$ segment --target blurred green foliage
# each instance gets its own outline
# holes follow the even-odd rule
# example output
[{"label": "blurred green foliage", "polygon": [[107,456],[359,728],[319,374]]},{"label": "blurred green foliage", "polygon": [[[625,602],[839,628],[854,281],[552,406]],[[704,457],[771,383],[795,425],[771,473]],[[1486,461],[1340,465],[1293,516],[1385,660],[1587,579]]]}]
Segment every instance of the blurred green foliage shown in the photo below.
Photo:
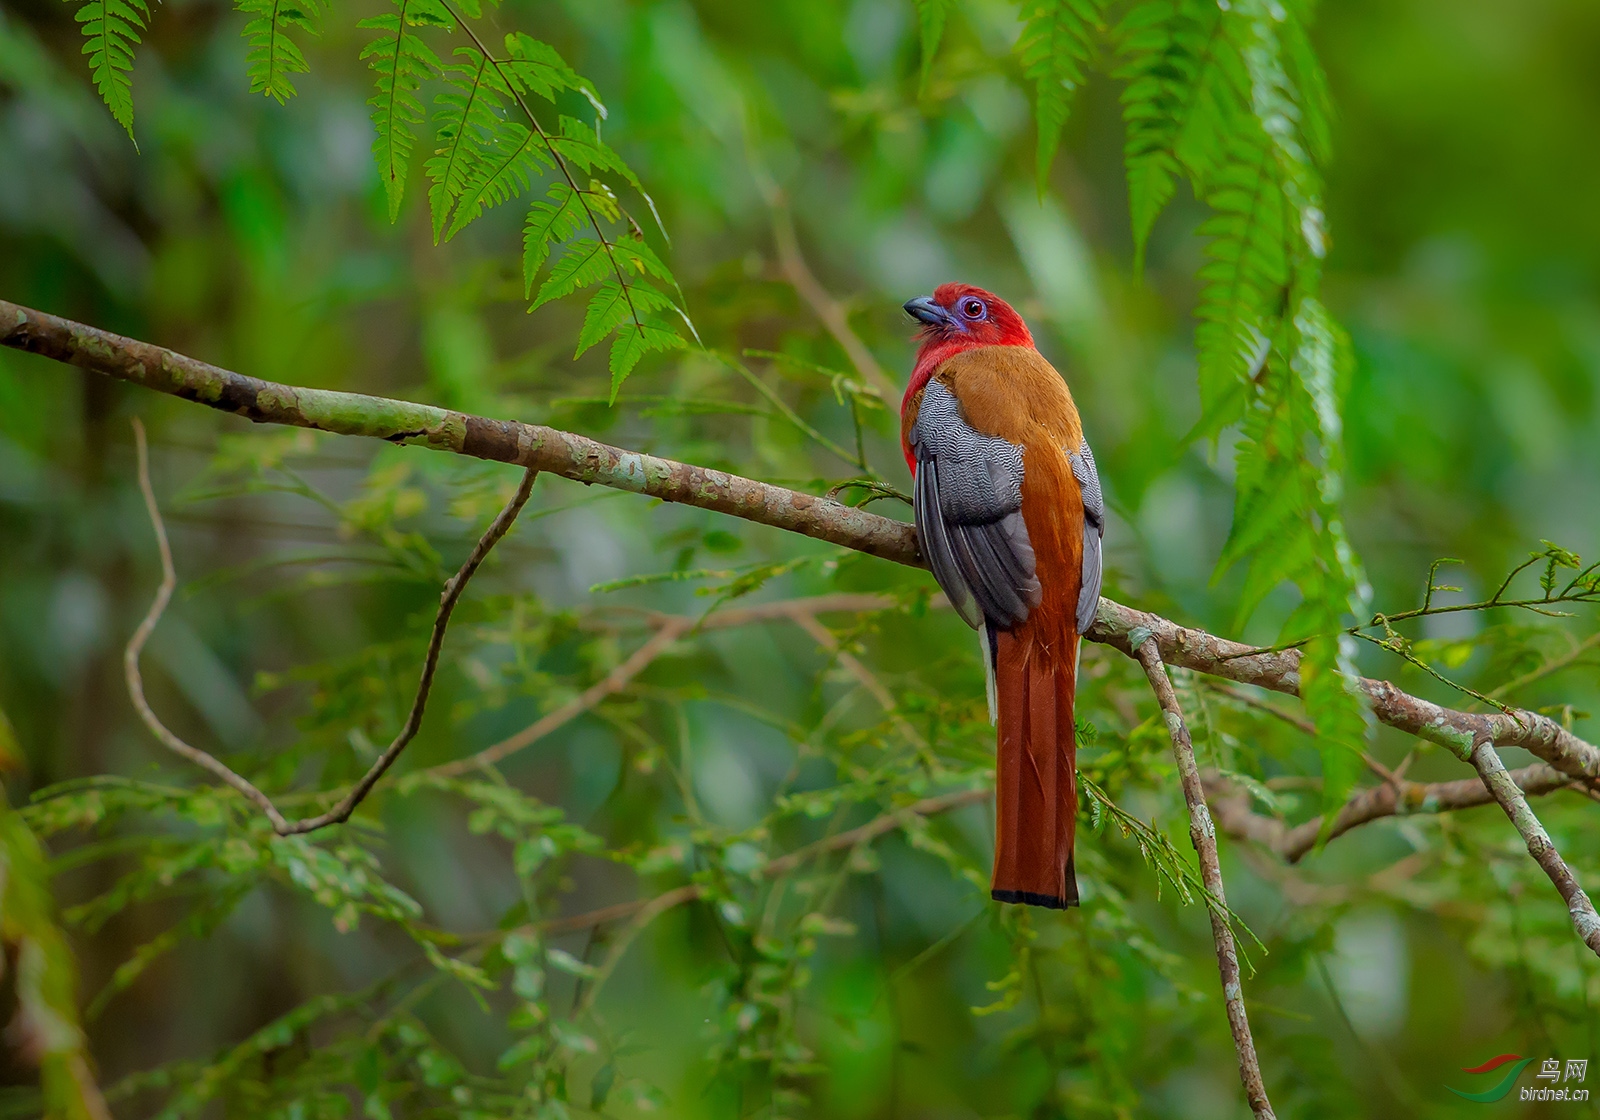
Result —
[{"label": "blurred green foliage", "polygon": [[[786,230],[878,362],[898,377],[911,363],[902,300],[959,277],[1015,302],[1078,396],[1109,492],[1108,595],[1252,642],[1327,630],[1370,585],[1378,610],[1415,606],[1435,557],[1461,557],[1439,601],[1481,600],[1545,538],[1600,555],[1600,223],[1589,200],[1600,160],[1599,12],[1576,0],[1360,3],[1309,5],[687,0],[324,5],[8,1],[0,11],[0,294],[272,380],[383,393],[578,430],[616,443],[816,490],[866,476],[905,490],[895,411],[796,289]],[[517,482],[512,470],[243,424],[8,351],[0,355],[0,694],[27,769],[5,818],[7,943],[47,946],[49,1007],[72,985],[31,829],[50,843],[52,882],[79,957],[89,1049],[117,1116],[1226,1116],[1243,1110],[1205,917],[1187,889],[1186,821],[1162,726],[1135,666],[1099,647],[1084,651],[1082,910],[1059,916],[990,904],[986,807],[903,818],[875,842],[833,847],[828,839],[921,799],[985,784],[993,755],[975,643],[921,574],[712,515],[546,480],[456,614],[428,721],[392,779],[347,827],[290,840],[159,751],[121,693],[120,651],[160,577],[126,421],[145,417],[182,584],[144,659],[150,700],[173,727],[294,804],[355,778],[404,720],[439,589]],[[1600,972],[1503,816],[1492,808],[1371,823],[1289,869],[1242,843],[1223,846],[1232,906],[1259,938],[1245,992],[1279,1116],[1452,1116],[1478,1109],[1444,1091],[1492,1053],[1594,1057]],[[1301,821],[1359,775],[1339,690],[1312,704],[1322,741],[1195,678],[1179,678],[1203,766],[1235,774],[1266,813]],[[1402,627],[1428,665],[1482,692],[1578,653],[1513,696],[1595,737],[1591,607],[1567,621],[1501,611],[1431,617]],[[606,678],[649,638],[658,616],[713,611],[635,679],[498,766],[455,775],[435,768],[510,737]],[[14,1030],[1,1068],[8,1116],[67,1110],[72,1031],[31,1052]],[[1600,882],[1594,806],[1563,792],[1535,803],[1579,875]],[[751,604],[836,592],[884,594],[882,610],[716,625]],[[1455,706],[1468,699],[1382,649],[1323,651]],[[692,887],[696,899],[571,930],[560,919]],[[1207,51],[1217,28],[1271,37],[1279,71],[1245,49]],[[1418,750],[1409,778],[1463,777],[1444,751]],[[531,96],[557,139],[540,149],[512,105]],[[1368,749],[1392,766],[1418,746],[1385,729]],[[1267,211],[1240,203],[1241,173],[1262,170]],[[10,954],[5,1008],[31,998]],[[497,78],[483,50],[514,35]],[[1192,85],[1211,116],[1181,117]]]}]

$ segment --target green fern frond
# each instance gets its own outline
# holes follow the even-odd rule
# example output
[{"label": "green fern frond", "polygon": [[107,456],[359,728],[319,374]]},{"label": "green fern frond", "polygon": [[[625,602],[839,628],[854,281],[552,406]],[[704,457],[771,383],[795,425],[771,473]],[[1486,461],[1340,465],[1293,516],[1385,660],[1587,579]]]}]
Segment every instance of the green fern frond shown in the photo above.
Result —
[{"label": "green fern frond", "polygon": [[507,80],[520,92],[534,94],[553,104],[558,93],[569,90],[584,93],[603,118],[605,113],[592,84],[575,72],[550,45],[519,32],[505,36],[508,59],[500,64]]},{"label": "green fern frond", "polygon": [[457,202],[446,236],[447,241],[487,209],[520,196],[532,187],[533,181],[552,165],[546,146],[536,134],[516,123],[505,122],[500,127],[493,143],[485,148],[481,158],[475,161]]},{"label": "green fern frond", "polygon": [[140,33],[147,27],[150,11],[144,0],[84,0],[75,15],[85,39],[82,53],[88,56],[94,84],[116,121],[121,124],[132,139],[133,107],[131,85],[134,46],[140,42]]},{"label": "green fern frond", "polygon": [[1332,102],[1325,73],[1311,43],[1309,34],[1310,4],[1305,0],[1296,0],[1288,5],[1287,16],[1280,29],[1284,62],[1290,83],[1298,90],[1301,112],[1301,130],[1312,158],[1319,166],[1325,166],[1331,157],[1330,119],[1332,115]]},{"label": "green fern frond", "polygon": [[651,276],[668,282],[672,281],[672,274],[646,242],[639,238],[624,238],[613,245],[613,255],[620,265],[642,276]]},{"label": "green fern frond", "polygon": [[297,93],[288,75],[308,72],[309,67],[299,47],[290,38],[288,33],[291,27],[314,35],[319,33],[318,0],[237,0],[237,11],[251,17],[242,32],[249,46],[247,57],[247,72],[250,82],[249,92],[274,97],[281,105]]},{"label": "green fern frond", "polygon": [[385,32],[381,37],[368,44],[360,53],[376,76],[376,94],[369,101],[377,134],[373,150],[385,188],[391,221],[397,219],[404,192],[406,174],[415,140],[413,128],[422,121],[422,107],[417,94],[422,81],[443,69],[438,57],[413,29],[424,27],[453,28],[453,21],[447,9],[437,0],[392,0],[396,11],[360,21],[358,27]]},{"label": "green fern frond", "polygon": [[1196,333],[1203,428],[1212,433],[1234,421],[1246,398],[1234,391],[1260,370],[1287,298],[1289,263],[1283,241],[1285,202],[1273,161],[1264,144],[1239,142],[1205,199],[1214,213],[1201,227],[1201,234],[1209,238],[1200,275],[1203,285],[1196,314],[1199,321]]},{"label": "green fern frond", "polygon": [[624,381],[647,352],[665,352],[684,348],[687,344],[680,334],[670,325],[658,319],[648,318],[641,321],[625,322],[618,332],[610,353],[611,397],[614,401]]},{"label": "green fern frond", "polygon": [[625,289],[615,280],[605,280],[588,303],[574,358],[601,342],[612,331],[625,326],[631,327],[635,317],[643,318],[650,313],[670,310],[675,306],[668,296],[648,284],[631,284]]},{"label": "green fern frond", "polygon": [[458,47],[453,54],[462,61],[442,67],[445,88],[435,98],[436,153],[426,161],[424,169],[430,180],[429,201],[435,244],[439,241],[451,209],[466,186],[471,172],[480,157],[477,145],[493,136],[503,121],[499,114],[503,104],[498,94],[504,88],[490,59],[471,47]]},{"label": "green fern frond", "polygon": [[1033,81],[1036,88],[1036,116],[1038,131],[1037,168],[1039,191],[1043,192],[1068,112],[1072,94],[1082,85],[1092,48],[1092,35],[1101,28],[1106,0],[1032,0],[1023,8],[1024,27],[1017,46],[1025,77]]},{"label": "green fern frond", "polygon": [[[1209,0],[1155,0],[1135,6],[1125,16],[1114,33],[1119,62],[1115,75],[1126,82],[1122,98],[1125,127],[1125,163],[1137,267],[1142,268],[1145,247],[1153,224],[1173,195],[1177,176],[1184,171],[1202,176],[1209,163],[1203,156],[1215,141],[1215,125],[1221,106],[1234,99],[1218,98],[1210,87],[1222,77],[1216,42],[1220,27],[1221,9]],[[1185,169],[1179,160],[1179,145],[1198,113],[1200,126],[1185,147],[1196,165]]]},{"label": "green fern frond", "polygon": [[520,196],[553,162],[543,137],[518,122],[505,119],[511,92],[502,65],[471,48],[462,47],[455,54],[464,61],[443,67],[446,87],[436,98],[437,149],[425,166],[432,183],[429,194],[435,241],[442,235],[448,240],[489,208]]},{"label": "green fern frond", "polygon": [[525,295],[531,295],[534,281],[540,269],[548,258],[552,245],[570,239],[583,227],[587,220],[581,201],[568,183],[561,181],[551,184],[546,196],[549,201],[537,200],[532,203],[524,228],[524,265]]},{"label": "green fern frond", "polygon": [[605,243],[594,237],[582,237],[568,244],[564,253],[553,265],[530,310],[594,285],[615,271]]},{"label": "green fern frond", "polygon": [[563,115],[559,121],[559,134],[549,138],[551,147],[564,160],[590,174],[599,171],[608,171],[621,177],[631,187],[643,194],[642,182],[622,158],[600,139],[594,129],[581,119]]}]

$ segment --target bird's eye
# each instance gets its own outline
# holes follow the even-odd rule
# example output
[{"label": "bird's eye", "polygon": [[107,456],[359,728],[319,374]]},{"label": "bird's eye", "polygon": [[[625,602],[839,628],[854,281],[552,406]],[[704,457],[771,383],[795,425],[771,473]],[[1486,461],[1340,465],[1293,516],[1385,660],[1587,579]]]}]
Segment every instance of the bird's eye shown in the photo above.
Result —
[{"label": "bird's eye", "polygon": [[973,319],[981,318],[984,312],[984,306],[982,302],[976,299],[969,299],[963,306],[963,312],[966,317]]}]

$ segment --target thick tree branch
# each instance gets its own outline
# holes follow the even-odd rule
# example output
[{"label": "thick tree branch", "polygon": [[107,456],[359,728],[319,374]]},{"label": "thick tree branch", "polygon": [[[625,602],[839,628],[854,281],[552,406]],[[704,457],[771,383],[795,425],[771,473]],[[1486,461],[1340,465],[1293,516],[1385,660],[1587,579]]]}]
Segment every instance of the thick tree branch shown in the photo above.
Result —
[{"label": "thick tree branch", "polygon": [[251,378],[154,346],[0,300],[0,343],[190,400],[261,423],[273,423],[426,446],[487,460],[511,463],[589,484],[594,483],[729,514],[907,564],[919,564],[912,526],[828,500],[718,471],[624,450],[545,426],[490,419],[420,404],[359,394],[294,387]]},{"label": "thick tree branch", "polygon": [[[1359,681],[1377,719],[1403,732],[1444,746],[1469,764],[1474,741],[1486,735],[1498,746],[1520,746],[1563,773],[1591,784],[1600,782],[1600,750],[1547,717],[1530,711],[1471,713],[1450,709],[1406,693],[1389,682],[1363,678]],[[1096,625],[1088,636],[1136,658],[1136,646],[1153,637],[1166,664],[1298,696],[1300,654],[1296,650],[1251,654],[1253,648],[1102,599]]]},{"label": "thick tree branch", "polygon": [[1228,915],[1215,831],[1181,707],[1154,639],[1147,637],[1133,648],[1165,717],[1190,818],[1190,838],[1198,856],[1203,885],[1215,904],[1207,906],[1225,999],[1226,1009],[1236,1050],[1242,1084],[1256,1120],[1274,1120],[1275,1116],[1264,1086],[1243,997],[1237,949]]}]

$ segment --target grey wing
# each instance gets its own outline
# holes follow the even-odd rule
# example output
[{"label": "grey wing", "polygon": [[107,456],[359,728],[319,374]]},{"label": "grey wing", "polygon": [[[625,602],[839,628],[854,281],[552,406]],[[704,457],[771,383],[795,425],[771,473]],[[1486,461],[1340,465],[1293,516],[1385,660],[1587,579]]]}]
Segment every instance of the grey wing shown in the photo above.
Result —
[{"label": "grey wing", "polygon": [[936,579],[965,622],[978,629],[987,621],[1007,630],[1024,620],[1040,596],[1034,555],[1021,512],[1022,448],[1003,439],[978,434],[961,417],[959,403],[939,381],[929,381],[909,436],[917,459],[913,501],[920,542]]},{"label": "grey wing", "polygon": [[1068,454],[1072,470],[1079,484],[1084,508],[1084,537],[1082,553],[1082,583],[1076,612],[1079,634],[1086,633],[1094,622],[1103,581],[1102,558],[1102,542],[1105,524],[1105,503],[1092,452],[1085,439],[1078,451]]}]

